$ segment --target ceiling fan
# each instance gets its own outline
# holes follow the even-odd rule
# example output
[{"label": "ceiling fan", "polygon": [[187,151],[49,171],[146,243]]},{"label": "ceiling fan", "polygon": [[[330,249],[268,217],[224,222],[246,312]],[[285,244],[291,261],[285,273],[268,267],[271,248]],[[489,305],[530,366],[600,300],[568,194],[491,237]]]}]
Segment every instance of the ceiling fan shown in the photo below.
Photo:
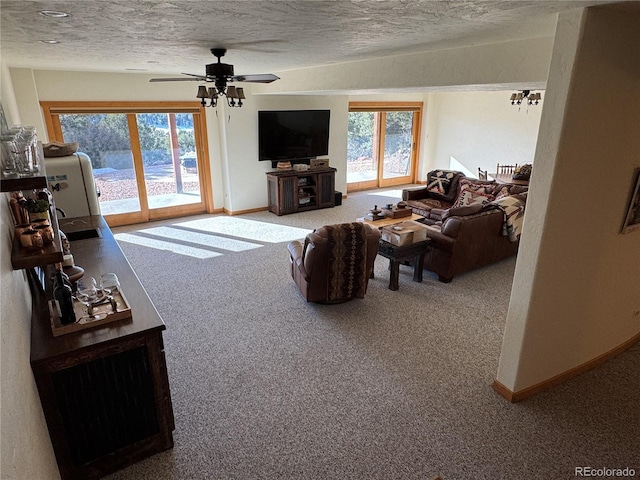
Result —
[{"label": "ceiling fan", "polygon": [[[212,82],[216,86],[207,89],[204,85],[199,86],[197,97],[201,99],[202,106],[206,105],[206,98],[211,100],[210,106],[216,106],[218,97],[222,95],[226,95],[228,100],[229,106],[242,106],[242,101],[245,97],[242,88],[237,88],[231,85],[227,86],[227,82],[237,82],[270,83],[280,78],[273,74],[234,75],[234,65],[226,64],[221,62],[221,57],[226,54],[226,49],[222,48],[212,48],[211,53],[218,59],[217,63],[206,64],[206,76],[186,73],[181,73],[189,77],[171,78],[153,78],[148,81],[153,82],[186,81]],[[234,100],[238,100],[237,104]]]}]

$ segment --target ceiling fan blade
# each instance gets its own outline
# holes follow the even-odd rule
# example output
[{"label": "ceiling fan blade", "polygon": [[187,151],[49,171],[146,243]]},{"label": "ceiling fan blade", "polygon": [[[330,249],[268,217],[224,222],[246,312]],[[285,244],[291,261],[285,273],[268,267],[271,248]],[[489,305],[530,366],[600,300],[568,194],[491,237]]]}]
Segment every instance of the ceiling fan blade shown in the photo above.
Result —
[{"label": "ceiling fan blade", "polygon": [[200,75],[181,72],[182,75],[186,75],[192,78],[156,78],[148,80],[151,82],[177,81],[203,81],[201,82],[209,81],[207,77]]},{"label": "ceiling fan blade", "polygon": [[228,80],[231,82],[242,82],[265,83],[270,83],[274,81],[279,79],[279,77],[273,74],[253,74],[251,75],[235,75]]},{"label": "ceiling fan blade", "polygon": [[207,81],[206,77],[193,77],[189,78],[153,78],[148,81],[151,82],[162,82],[181,81],[203,81],[201,82]]},{"label": "ceiling fan blade", "polygon": [[202,75],[186,73],[185,72],[181,72],[182,75],[185,75],[198,78],[199,79],[206,79],[207,77]]}]

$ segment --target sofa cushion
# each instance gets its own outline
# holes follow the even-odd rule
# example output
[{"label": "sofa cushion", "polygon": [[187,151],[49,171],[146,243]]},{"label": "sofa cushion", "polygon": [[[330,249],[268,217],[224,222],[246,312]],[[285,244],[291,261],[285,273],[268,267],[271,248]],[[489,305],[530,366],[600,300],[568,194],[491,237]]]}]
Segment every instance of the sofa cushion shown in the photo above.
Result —
[{"label": "sofa cushion", "polygon": [[431,173],[429,181],[427,187],[427,191],[441,195],[447,195],[449,191],[451,184],[452,179],[456,176],[457,172],[441,170],[436,170]]},{"label": "sofa cushion", "polygon": [[459,183],[459,192],[457,197],[453,204],[453,207],[461,207],[476,204],[484,204],[494,200],[495,198],[494,192],[496,184],[493,182],[480,182],[462,178]]},{"label": "sofa cushion", "polygon": [[466,189],[461,192],[453,206],[456,207],[462,207],[479,204],[482,205],[492,201],[496,198],[493,195],[482,192],[474,191],[470,189]]},{"label": "sofa cushion", "polygon": [[430,220],[437,221],[441,221],[446,212],[450,209],[448,207],[446,208],[435,208],[430,211],[428,217]]},{"label": "sofa cushion", "polygon": [[413,210],[413,212],[424,217],[428,217],[431,210],[435,208],[439,208],[442,206],[442,202],[438,200],[432,199],[422,199],[420,200],[407,200],[406,202],[409,207]]},{"label": "sofa cushion", "polygon": [[459,183],[459,194],[463,191],[468,189],[475,192],[487,194],[495,195],[495,192],[497,184],[491,180],[490,182],[484,181],[473,180],[473,179],[462,178]]}]

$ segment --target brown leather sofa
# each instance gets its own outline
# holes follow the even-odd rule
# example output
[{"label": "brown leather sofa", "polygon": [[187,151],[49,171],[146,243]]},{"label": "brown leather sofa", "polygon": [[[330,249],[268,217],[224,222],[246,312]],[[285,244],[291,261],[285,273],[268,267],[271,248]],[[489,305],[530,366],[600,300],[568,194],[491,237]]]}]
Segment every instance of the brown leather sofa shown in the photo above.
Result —
[{"label": "brown leather sofa", "polygon": [[512,242],[505,234],[505,213],[501,208],[491,203],[453,207],[463,184],[481,186],[490,195],[495,196],[499,194],[513,196],[525,204],[527,187],[510,184],[500,184],[467,178],[461,172],[454,172],[455,182],[451,182],[451,189],[445,194],[435,194],[428,189],[429,181],[433,176],[429,173],[427,187],[403,190],[403,199],[415,212],[425,217],[423,222],[429,226],[427,234],[431,239],[430,248],[424,259],[424,269],[436,273],[440,281],[447,283],[451,281],[455,275],[493,263],[516,254],[518,249],[519,241]]},{"label": "brown leather sofa", "polygon": [[361,222],[348,223],[324,226],[307,235],[304,242],[294,241],[288,244],[291,274],[302,295],[308,302],[327,303],[338,303],[364,297],[373,268],[379,245],[380,235],[379,230]]},{"label": "brown leather sofa", "polygon": [[[402,191],[402,197],[409,207],[411,207],[414,213],[425,217],[424,223],[429,224],[433,224],[442,219],[442,214],[453,205],[459,193],[460,184],[460,180],[467,177],[461,172],[446,170],[435,170],[428,173],[426,187],[410,189],[406,189]],[[440,184],[444,190],[440,192],[434,191],[438,183],[436,179],[440,177],[449,177],[448,182],[444,185]]]}]

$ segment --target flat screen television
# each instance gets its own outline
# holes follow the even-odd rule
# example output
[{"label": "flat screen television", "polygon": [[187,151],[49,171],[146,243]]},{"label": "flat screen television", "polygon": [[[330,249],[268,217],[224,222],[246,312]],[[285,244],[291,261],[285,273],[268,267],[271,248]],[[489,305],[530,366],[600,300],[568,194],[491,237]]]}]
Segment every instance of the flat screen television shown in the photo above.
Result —
[{"label": "flat screen television", "polygon": [[289,161],[293,163],[308,163],[310,159],[328,154],[330,114],[330,110],[290,110],[286,111],[258,111],[259,150],[259,161],[271,161],[274,168],[277,162]]}]

